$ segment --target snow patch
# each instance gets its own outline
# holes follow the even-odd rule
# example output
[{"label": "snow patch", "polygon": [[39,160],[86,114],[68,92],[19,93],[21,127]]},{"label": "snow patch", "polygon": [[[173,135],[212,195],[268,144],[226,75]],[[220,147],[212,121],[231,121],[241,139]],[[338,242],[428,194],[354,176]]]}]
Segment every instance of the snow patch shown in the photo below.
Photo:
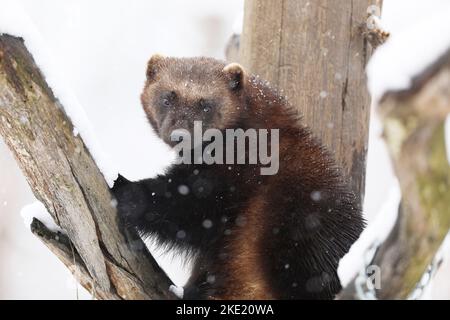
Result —
[{"label": "snow patch", "polygon": [[447,51],[450,47],[450,5],[437,8],[434,13],[413,24],[398,33],[392,34],[386,43],[376,50],[367,67],[368,85],[374,101],[378,102],[386,92],[408,89],[412,83],[412,79],[423,71]]},{"label": "snow patch", "polygon": [[169,290],[171,292],[175,294],[178,298],[182,299],[184,295],[184,291],[183,287],[179,287],[174,285],[170,285]]},{"label": "snow patch", "polygon": [[65,233],[54,221],[52,217],[48,212],[44,205],[41,202],[37,201],[29,205],[23,207],[20,214],[27,228],[31,228],[30,227],[34,217],[35,218],[44,224],[50,231],[55,232]]},{"label": "snow patch", "polygon": [[58,72],[59,68],[56,66],[53,58],[47,47],[43,38],[21,5],[14,0],[3,0],[1,3],[0,18],[0,34],[7,34],[17,36],[23,38],[26,46],[32,55],[38,66],[44,75],[55,96],[64,107],[65,112],[71,120],[74,126],[74,134],[79,132],[83,140],[104,176],[109,186],[112,187],[115,179],[117,178],[118,171],[115,167],[111,165],[111,161],[102,150],[95,136],[94,131],[83,109],[74,93],[69,89],[64,80]]},{"label": "snow patch", "polygon": [[338,274],[343,287],[347,286],[350,282],[360,270],[367,267],[365,264],[365,255],[373,244],[380,244],[386,239],[395,225],[398,215],[398,209],[401,199],[401,192],[397,181],[389,191],[389,196],[375,219],[363,232],[357,242],[353,245],[348,253],[340,261],[338,269]]}]

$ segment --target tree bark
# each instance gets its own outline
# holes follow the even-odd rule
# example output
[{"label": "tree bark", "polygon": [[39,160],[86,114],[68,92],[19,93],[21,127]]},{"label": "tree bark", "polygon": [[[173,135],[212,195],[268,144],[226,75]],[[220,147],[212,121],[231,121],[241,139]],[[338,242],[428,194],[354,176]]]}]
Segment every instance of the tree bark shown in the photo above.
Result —
[{"label": "tree bark", "polygon": [[327,0],[310,1],[304,0],[269,0],[265,1],[253,0],[246,0],[245,4],[243,32],[240,43],[240,61],[248,70],[259,75],[284,91],[290,101],[303,115],[304,121],[318,138],[334,152],[336,160],[344,169],[351,182],[354,192],[363,199],[370,109],[370,99],[366,88],[365,67],[371,51],[361,31],[361,27],[366,23],[368,6],[377,3],[381,6],[381,1],[364,0],[360,1],[348,0],[343,1]]},{"label": "tree bark", "polygon": [[151,256],[140,238],[135,234],[126,234],[121,230],[108,186],[81,138],[73,136],[73,127],[64,110],[46,83],[44,78],[21,39],[6,35],[0,35],[0,133],[13,153],[37,199],[43,203],[57,224],[66,232],[68,236],[52,234],[37,222],[33,222],[33,232],[74,272],[80,282],[98,298],[119,299],[159,299],[172,297],[169,291],[170,281]]},{"label": "tree bark", "polygon": [[381,289],[377,291],[377,296],[382,299],[402,299],[408,297],[426,270],[450,229],[450,168],[446,153],[444,127],[445,119],[450,113],[450,49],[446,54],[415,78],[410,89],[398,92],[388,92],[381,101],[377,109],[383,121],[384,135],[402,192],[402,207],[397,225],[386,242],[381,246],[372,263],[381,267]]}]

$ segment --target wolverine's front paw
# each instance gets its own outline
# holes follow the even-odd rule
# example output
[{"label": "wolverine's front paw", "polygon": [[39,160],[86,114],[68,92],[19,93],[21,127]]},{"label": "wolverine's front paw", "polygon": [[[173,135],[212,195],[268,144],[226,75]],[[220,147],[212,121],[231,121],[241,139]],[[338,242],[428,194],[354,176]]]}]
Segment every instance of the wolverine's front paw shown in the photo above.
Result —
[{"label": "wolverine's front paw", "polygon": [[127,189],[132,183],[132,182],[126,179],[126,178],[119,174],[117,179],[114,181],[114,185],[113,186],[110,190],[114,197],[114,202],[118,201],[123,199]]},{"label": "wolverine's front paw", "polygon": [[114,185],[113,186],[110,190],[114,197],[113,202],[116,205],[118,205],[120,201],[122,204],[127,197],[126,195],[130,186],[132,182],[126,179],[126,178],[119,174],[117,179],[114,181]]},{"label": "wolverine's front paw", "polygon": [[120,175],[117,180],[116,180],[112,189],[111,190],[120,220],[127,225],[136,226],[140,223],[138,222],[143,219],[145,214],[148,210],[148,196],[144,187],[138,182],[132,182]]}]

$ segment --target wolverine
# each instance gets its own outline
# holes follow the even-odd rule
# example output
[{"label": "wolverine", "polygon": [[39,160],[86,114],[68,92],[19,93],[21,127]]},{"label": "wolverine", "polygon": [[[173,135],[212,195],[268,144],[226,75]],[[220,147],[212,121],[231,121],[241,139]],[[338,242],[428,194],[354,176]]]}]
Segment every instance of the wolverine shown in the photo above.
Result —
[{"label": "wolverine", "polygon": [[[137,229],[142,236],[155,238],[161,246],[186,250],[196,256],[191,276],[184,288],[184,299],[333,299],[341,288],[337,272],[339,262],[359,236],[364,227],[359,200],[352,192],[346,179],[330,153],[302,122],[297,110],[279,92],[257,76],[250,74],[237,63],[230,64],[211,58],[176,58],[153,55],[148,63],[145,84],[141,97],[141,102],[149,123],[159,137],[172,148],[177,144],[171,137],[175,130],[192,133],[195,121],[201,121],[205,129],[214,128],[224,132],[228,129],[279,130],[278,155],[278,173],[271,175],[260,175],[261,163],[232,164],[172,164],[165,173],[154,178],[132,182],[120,176],[112,190],[118,202],[118,215],[127,227]],[[275,149],[268,138],[269,149]]]}]

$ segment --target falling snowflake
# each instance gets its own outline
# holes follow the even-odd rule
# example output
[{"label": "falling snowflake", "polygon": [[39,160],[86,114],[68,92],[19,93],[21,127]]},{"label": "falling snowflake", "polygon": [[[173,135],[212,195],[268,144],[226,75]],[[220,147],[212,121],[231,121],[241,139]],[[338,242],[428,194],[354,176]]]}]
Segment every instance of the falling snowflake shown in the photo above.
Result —
[{"label": "falling snowflake", "polygon": [[205,219],[202,224],[204,228],[208,229],[212,227],[213,225],[212,221],[208,219]]},{"label": "falling snowflake", "polygon": [[111,207],[116,208],[118,204],[118,201],[116,199],[112,199],[110,202]]},{"label": "falling snowflake", "polygon": [[20,122],[23,124],[27,124],[28,122],[28,118],[27,117],[22,115],[20,118]]},{"label": "falling snowflake", "polygon": [[311,198],[312,200],[317,202],[321,200],[322,196],[320,191],[313,191],[311,194]]},{"label": "falling snowflake", "polygon": [[246,222],[247,222],[245,217],[243,216],[238,216],[240,217],[237,217],[235,222],[237,223],[235,224],[241,227],[245,226]]},{"label": "falling snowflake", "polygon": [[323,99],[327,98],[328,94],[328,92],[326,91],[321,91],[320,94],[320,98]]},{"label": "falling snowflake", "polygon": [[216,277],[213,275],[208,275],[207,278],[207,282],[211,284],[212,284],[216,281]]},{"label": "falling snowflake", "polygon": [[182,195],[188,195],[190,190],[189,191],[189,187],[185,185],[180,185],[178,188],[178,192]]},{"label": "falling snowflake", "polygon": [[183,230],[179,230],[176,235],[177,238],[180,239],[184,239],[186,236],[186,232]]}]

